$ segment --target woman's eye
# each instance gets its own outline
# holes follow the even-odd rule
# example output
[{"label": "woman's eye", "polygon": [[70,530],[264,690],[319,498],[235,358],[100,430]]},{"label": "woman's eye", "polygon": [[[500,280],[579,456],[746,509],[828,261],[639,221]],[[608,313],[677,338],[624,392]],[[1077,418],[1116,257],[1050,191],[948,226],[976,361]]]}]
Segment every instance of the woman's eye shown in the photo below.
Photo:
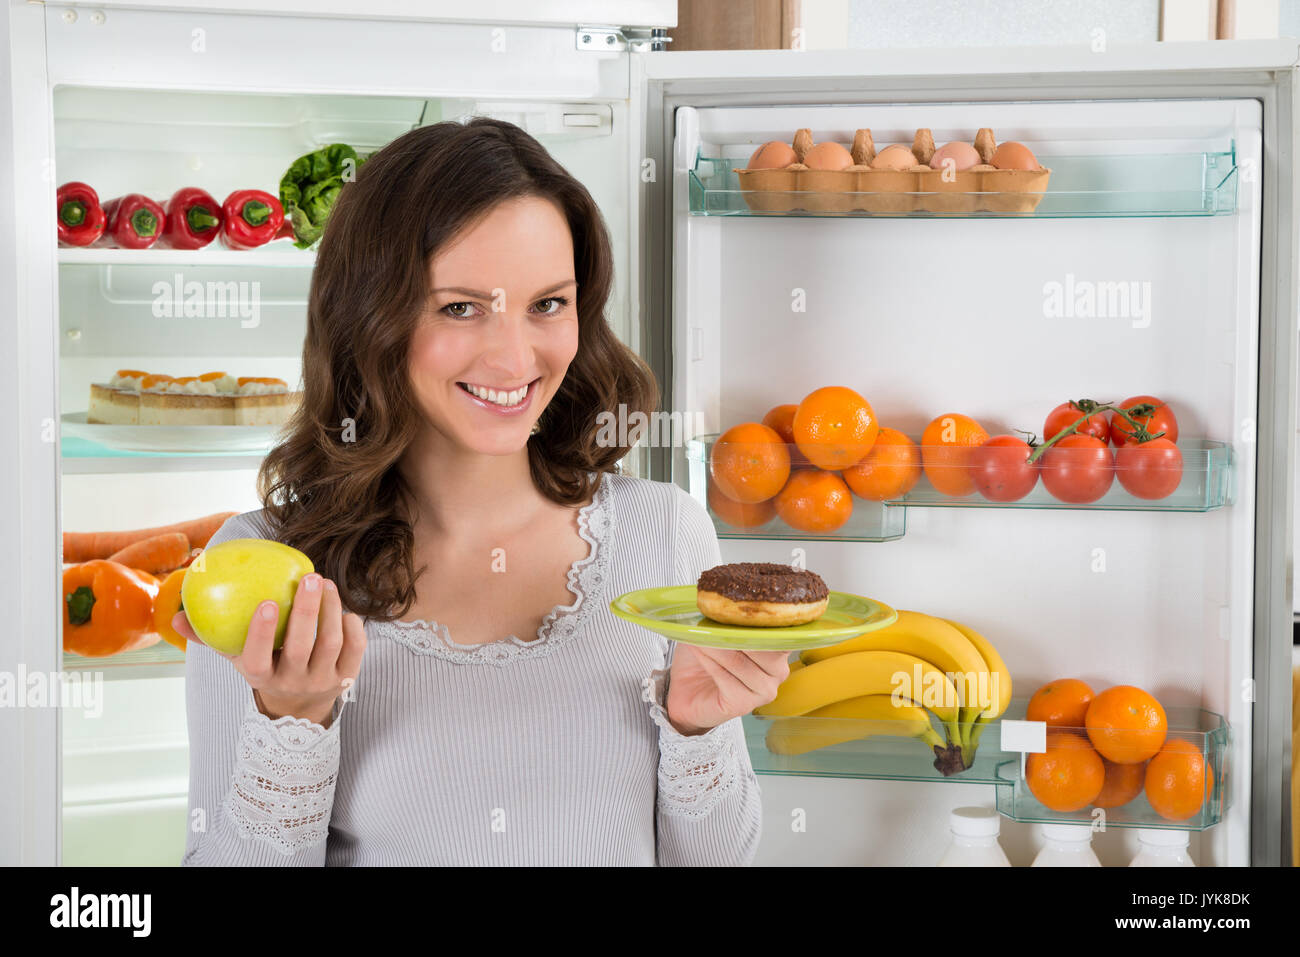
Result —
[{"label": "woman's eye", "polygon": [[568,305],[569,301],[566,297],[549,297],[545,299],[539,300],[538,305],[552,304],[554,308],[541,309],[542,314],[554,314],[563,310]]},{"label": "woman's eye", "polygon": [[441,311],[453,318],[473,318],[473,304],[469,302],[457,302],[445,305]]}]

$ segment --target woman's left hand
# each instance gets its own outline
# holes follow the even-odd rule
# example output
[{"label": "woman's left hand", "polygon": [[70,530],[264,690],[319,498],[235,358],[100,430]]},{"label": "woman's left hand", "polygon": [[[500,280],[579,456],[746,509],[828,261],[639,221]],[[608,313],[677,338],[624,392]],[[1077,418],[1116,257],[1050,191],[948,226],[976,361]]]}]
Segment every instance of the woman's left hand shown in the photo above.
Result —
[{"label": "woman's left hand", "polygon": [[670,723],[683,735],[702,734],[730,719],[747,713],[775,699],[780,684],[789,676],[788,651],[750,652],[709,648],[678,644],[674,652],[665,707]]}]

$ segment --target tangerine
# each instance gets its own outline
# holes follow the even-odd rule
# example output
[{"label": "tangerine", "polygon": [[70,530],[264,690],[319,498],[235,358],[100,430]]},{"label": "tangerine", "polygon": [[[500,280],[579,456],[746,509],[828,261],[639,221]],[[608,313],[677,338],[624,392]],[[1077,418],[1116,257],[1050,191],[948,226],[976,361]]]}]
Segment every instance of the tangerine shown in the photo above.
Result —
[{"label": "tangerine", "polygon": [[1176,821],[1186,820],[1199,812],[1204,802],[1209,800],[1213,792],[1214,778],[1213,772],[1198,746],[1184,739],[1172,739],[1165,742],[1163,747],[1148,763],[1145,776],[1145,792],[1150,805],[1161,817]]},{"label": "tangerine", "polygon": [[814,390],[799,403],[792,421],[792,434],[799,449],[813,465],[825,470],[833,471],[847,468],[859,462],[868,454],[877,438],[879,427],[874,411],[868,401],[853,390],[843,386],[829,386]]},{"label": "tangerine", "polygon": [[932,486],[942,494],[957,496],[973,494],[976,488],[970,465],[971,450],[989,440],[989,435],[979,423],[969,416],[957,413],[949,413],[937,417],[926,426],[922,436],[922,455],[924,471]]},{"label": "tangerine", "polygon": [[715,482],[709,479],[707,493],[707,500],[709,507],[715,515],[728,525],[742,529],[750,529],[759,527],[765,524],[775,516],[775,506],[772,498],[761,502],[750,504],[737,502],[724,495],[719,491]]},{"label": "tangerine", "polygon": [[798,530],[812,532],[827,532],[839,529],[849,518],[853,509],[852,495],[847,485],[837,473],[818,469],[803,469],[793,473],[785,487],[777,495],[775,501],[776,512],[786,524]]},{"label": "tangerine", "polygon": [[1125,805],[1142,793],[1144,787],[1147,763],[1129,764],[1117,764],[1103,758],[1104,774],[1104,783],[1101,791],[1093,802],[1093,806],[1100,808],[1110,808]]},{"label": "tangerine", "polygon": [[1061,812],[1077,811],[1091,804],[1104,787],[1105,772],[1102,759],[1083,736],[1065,731],[1057,731],[1046,734],[1046,752],[1027,754],[1025,766],[1025,777],[1027,786],[1038,801],[1051,810]]},{"label": "tangerine", "polygon": [[921,475],[921,455],[919,447],[900,431],[889,428],[881,428],[868,454],[858,463],[843,470],[842,476],[852,491],[863,499],[878,501],[899,498],[914,487]]},{"label": "tangerine", "polygon": [[789,452],[780,435],[770,428],[759,423],[750,422],[737,425],[723,433],[713,446],[710,463],[710,472],[721,493],[735,502],[743,504],[755,504],[771,498],[783,488],[790,474]]},{"label": "tangerine", "polygon": [[1167,731],[1167,719],[1164,709],[1152,695],[1135,686],[1122,685],[1109,688],[1094,697],[1084,718],[1087,734],[1093,745],[1102,756],[1115,763],[1134,764],[1146,761],[1158,752],[1165,740]]},{"label": "tangerine", "polygon": [[792,468],[807,467],[811,464],[796,445],[792,429],[793,418],[798,404],[781,404],[768,411],[762,420],[762,424],[767,426],[777,432],[787,444]]},{"label": "tangerine", "polygon": [[1030,699],[1026,712],[1026,720],[1043,721],[1050,727],[1064,727],[1080,729],[1085,728],[1085,717],[1093,695],[1092,688],[1080,679],[1057,679],[1039,688]]}]

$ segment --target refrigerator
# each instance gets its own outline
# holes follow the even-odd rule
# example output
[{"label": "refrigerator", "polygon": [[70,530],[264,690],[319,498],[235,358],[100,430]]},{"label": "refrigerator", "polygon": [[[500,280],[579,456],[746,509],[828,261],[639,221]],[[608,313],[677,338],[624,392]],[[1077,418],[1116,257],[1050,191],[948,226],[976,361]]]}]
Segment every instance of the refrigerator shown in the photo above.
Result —
[{"label": "refrigerator", "polygon": [[[293,158],[335,141],[369,152],[419,125],[480,114],[511,120],[533,134],[592,191],[614,240],[616,285],[607,316],[617,335],[652,366],[664,409],[688,426],[665,441],[645,440],[621,463],[626,472],[683,486],[706,507],[709,453],[716,435],[825,386],[847,386],[868,398],[883,424],[916,438],[936,415],[961,411],[993,433],[1039,429],[1048,410],[1066,399],[1158,395],[1178,409],[1186,475],[1169,502],[1145,505],[1116,491],[1093,505],[1065,507],[1041,493],[1000,508],[915,492],[895,504],[855,501],[852,519],[834,534],[802,533],[779,521],[739,530],[714,515],[724,561],[794,561],[818,572],[834,589],[965,622],[997,643],[1020,699],[1060,676],[1146,688],[1200,733],[1219,779],[1214,802],[1188,827],[1192,857],[1202,866],[1283,864],[1289,843],[1291,586],[1297,323],[1294,127],[1296,43],[1290,40],[1006,50],[671,52],[663,31],[677,22],[673,2],[430,3],[409,0],[190,4],[104,1],[93,6],[8,3],[3,54],[12,83],[1,120],[9,196],[0,206],[6,310],[3,395],[13,412],[1,482],[6,548],[0,580],[14,626],[0,634],[0,670],[22,677],[77,675],[94,707],[0,707],[0,765],[18,770],[0,789],[0,859],[9,864],[178,864],[185,843],[187,758],[182,655],[166,646],[90,660],[60,650],[60,533],[140,528],[259,506],[253,482],[264,449],[106,447],[85,430],[87,388],[125,367],[192,376],[211,369],[298,381],[313,253],[280,241],[255,251],[58,249],[51,211],[59,183],[86,180],[105,198],[138,191],[159,199],[194,184],[218,196],[247,185],[273,191]],[[1020,754],[990,730],[979,775],[944,777],[867,744],[786,762],[765,751],[763,721],[745,716],[750,753],[763,791],[764,827],[756,865],[932,865],[943,855],[949,810],[970,804],[1000,809],[1002,844],[1014,864],[1029,864],[1052,817],[1025,799]],[[972,139],[980,128],[1030,147],[1053,177],[1035,210],[847,209],[744,190],[737,175],[757,145],[803,131],[847,146],[862,128],[880,145],[909,142],[924,127],[940,142]],[[251,290],[257,314],[158,315],[195,282]],[[1092,842],[1104,865],[1126,864],[1136,849],[1135,827],[1120,814]],[[1129,295],[1119,312],[1078,307],[1085,287],[1109,295]]]}]

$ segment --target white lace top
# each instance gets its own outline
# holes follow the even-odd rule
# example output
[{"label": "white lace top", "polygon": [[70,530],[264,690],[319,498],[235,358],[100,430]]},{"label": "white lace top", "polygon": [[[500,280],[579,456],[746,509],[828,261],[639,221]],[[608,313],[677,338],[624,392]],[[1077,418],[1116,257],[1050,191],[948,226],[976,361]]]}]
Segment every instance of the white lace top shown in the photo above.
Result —
[{"label": "white lace top", "polygon": [[[760,794],[738,717],[698,736],[684,737],[668,723],[664,703],[674,643],[611,615],[609,601],[634,589],[696,581],[702,570],[722,562],[713,524],[702,507],[677,485],[607,473],[579,517],[580,532],[591,548],[568,572],[574,603],[552,609],[532,642],[510,637],[483,645],[457,645],[437,622],[365,621],[368,641],[362,668],[350,695],[337,701],[329,729],[304,719],[269,720],[257,710],[248,684],[221,656],[194,642],[186,655],[187,707],[191,754],[186,865],[734,865],[752,862],[761,832]],[[270,538],[260,510],[230,518],[208,544],[241,537]]]}]

